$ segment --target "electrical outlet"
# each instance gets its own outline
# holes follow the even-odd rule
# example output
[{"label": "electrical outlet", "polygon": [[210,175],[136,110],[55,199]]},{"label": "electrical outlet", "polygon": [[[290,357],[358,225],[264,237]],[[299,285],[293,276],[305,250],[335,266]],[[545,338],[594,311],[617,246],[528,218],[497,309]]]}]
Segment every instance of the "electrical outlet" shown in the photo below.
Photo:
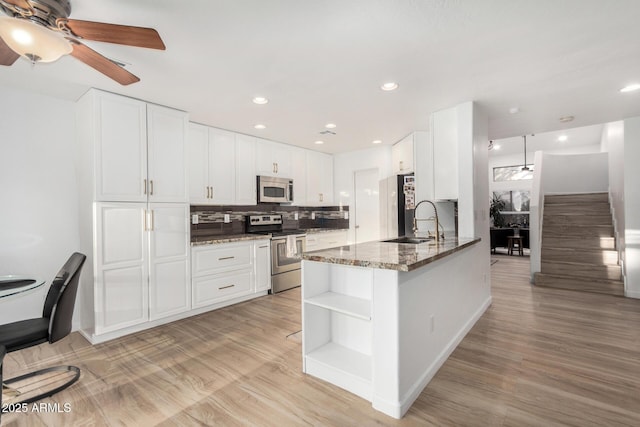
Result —
[{"label": "electrical outlet", "polygon": [[299,218],[299,214],[296,210],[296,212],[294,212],[294,220],[298,220]]},{"label": "electrical outlet", "polygon": [[316,219],[316,214],[317,213],[313,212],[311,214],[311,219],[314,220]]},{"label": "electrical outlet", "polygon": [[344,219],[347,220],[349,219],[349,213],[350,212],[346,211],[344,213]]},{"label": "electrical outlet", "polygon": [[434,315],[431,315],[429,319],[430,319],[430,333],[433,333],[435,329],[435,319]]},{"label": "electrical outlet", "polygon": [[230,221],[230,215],[228,214],[224,214],[224,223],[229,223]]},{"label": "electrical outlet", "polygon": [[199,224],[199,218],[197,214],[193,214],[192,217],[192,224],[196,225]]}]

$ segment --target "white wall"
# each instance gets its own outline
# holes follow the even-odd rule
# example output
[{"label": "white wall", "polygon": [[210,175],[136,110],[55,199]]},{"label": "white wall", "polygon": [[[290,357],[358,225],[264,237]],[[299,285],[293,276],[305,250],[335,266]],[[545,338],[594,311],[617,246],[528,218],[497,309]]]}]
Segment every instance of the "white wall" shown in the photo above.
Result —
[{"label": "white wall", "polygon": [[624,194],[623,198],[624,208],[624,250],[626,279],[625,284],[625,295],[629,297],[640,298],[640,168],[637,167],[637,163],[640,158],[640,117],[624,120]]},{"label": "white wall", "polygon": [[350,225],[348,238],[350,242],[355,242],[355,214],[353,210],[355,201],[354,188],[354,174],[356,171],[377,168],[379,173],[379,180],[390,176],[392,172],[391,165],[391,146],[381,146],[368,149],[360,150],[344,153],[334,155],[334,199],[339,206],[349,206],[350,213],[349,220]]},{"label": "white wall", "polygon": [[543,153],[544,168],[542,171],[542,190],[545,195],[554,194],[607,192],[609,185],[608,162],[608,153],[599,153],[568,155],[560,155]]},{"label": "white wall", "polygon": [[37,290],[17,296],[0,299],[0,324],[40,316],[48,287],[56,273],[68,258],[79,246],[77,203],[77,187],[75,165],[75,124],[73,103],[7,87],[0,86],[0,200],[2,204],[0,211],[0,275],[17,274],[39,277],[46,280],[45,285]]},{"label": "white wall", "polygon": [[609,154],[609,195],[616,236],[616,247],[618,250],[624,274],[625,249],[624,234],[625,226],[624,203],[624,193],[625,189],[624,180],[624,123],[621,121],[606,124],[603,129],[602,140],[602,151],[607,151]]},{"label": "white wall", "polygon": [[[516,190],[527,191],[531,191],[532,180],[509,181],[497,182],[493,182],[493,168],[498,167],[523,165],[523,153],[501,155],[495,149],[490,152],[489,161],[489,171],[490,189],[491,193],[498,191],[512,191]],[[544,153],[555,154],[579,154],[596,153],[607,150],[601,150],[601,145],[597,144],[591,144],[567,148],[559,148],[551,150],[545,150]],[[527,152],[528,163],[532,161],[534,156]]]}]

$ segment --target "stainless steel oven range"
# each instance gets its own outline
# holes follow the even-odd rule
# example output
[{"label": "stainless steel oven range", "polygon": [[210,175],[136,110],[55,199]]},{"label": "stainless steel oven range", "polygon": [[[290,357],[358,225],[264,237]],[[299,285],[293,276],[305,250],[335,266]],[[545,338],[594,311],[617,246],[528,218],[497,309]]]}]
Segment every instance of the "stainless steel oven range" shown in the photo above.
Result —
[{"label": "stainless steel oven range", "polygon": [[271,234],[271,264],[272,294],[290,289],[301,285],[301,264],[300,255],[305,249],[306,233],[301,230],[282,230],[283,222],[282,215],[276,214],[268,214],[266,215],[248,215],[245,219],[245,228],[247,233]]}]

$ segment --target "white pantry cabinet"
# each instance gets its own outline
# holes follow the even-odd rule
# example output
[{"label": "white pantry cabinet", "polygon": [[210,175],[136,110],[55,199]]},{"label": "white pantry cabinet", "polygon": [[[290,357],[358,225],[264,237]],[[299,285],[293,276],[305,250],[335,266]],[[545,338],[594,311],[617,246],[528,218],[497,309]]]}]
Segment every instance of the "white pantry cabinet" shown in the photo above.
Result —
[{"label": "white pantry cabinet", "polygon": [[198,124],[190,123],[188,141],[189,199],[191,204],[207,205],[226,204],[255,204],[256,198],[255,147],[256,138]]},{"label": "white pantry cabinet", "polygon": [[92,89],[78,101],[78,125],[82,130],[82,144],[92,144],[94,152],[93,196],[97,201],[168,202],[187,202],[186,153],[187,114],[184,112],[109,93]]},{"label": "white pantry cabinet", "polygon": [[94,306],[95,316],[95,333],[99,334],[139,324],[149,320],[148,304],[148,251],[149,245],[146,227],[146,203],[105,203],[96,203],[95,214],[96,237]]},{"label": "white pantry cabinet", "polygon": [[190,238],[189,217],[190,211],[188,205],[183,204],[154,203],[150,204],[146,215],[150,216],[147,231],[149,235],[149,319],[153,320],[184,312],[190,309],[191,301],[190,267],[189,256]]},{"label": "white pantry cabinet", "polygon": [[259,138],[256,138],[257,142],[256,153],[256,169],[257,175],[261,175],[288,178],[292,178],[292,149],[286,145]]},{"label": "white pantry cabinet", "polygon": [[94,298],[95,320],[95,333],[99,335],[186,311],[190,308],[188,205],[161,203],[156,204],[100,202],[95,205],[96,240],[95,271],[96,277]]},{"label": "white pantry cabinet", "polygon": [[315,206],[331,205],[333,202],[333,159],[332,155],[309,150],[306,154],[307,180],[306,193],[308,205]]},{"label": "white pantry cabinet", "polygon": [[414,163],[414,134],[412,133],[392,146],[392,166],[394,174],[405,174],[414,172],[415,168]]}]

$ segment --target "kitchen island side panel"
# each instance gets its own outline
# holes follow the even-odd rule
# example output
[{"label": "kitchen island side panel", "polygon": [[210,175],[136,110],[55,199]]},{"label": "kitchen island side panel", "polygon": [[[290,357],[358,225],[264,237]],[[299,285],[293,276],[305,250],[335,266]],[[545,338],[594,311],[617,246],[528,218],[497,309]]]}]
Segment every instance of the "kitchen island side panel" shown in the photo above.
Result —
[{"label": "kitchen island side panel", "polygon": [[477,261],[483,258],[480,253],[484,248],[480,245],[475,245],[428,266],[428,274],[419,270],[399,274],[399,363],[399,389],[400,417],[404,414],[473,326],[491,304],[490,286],[482,265]]}]

